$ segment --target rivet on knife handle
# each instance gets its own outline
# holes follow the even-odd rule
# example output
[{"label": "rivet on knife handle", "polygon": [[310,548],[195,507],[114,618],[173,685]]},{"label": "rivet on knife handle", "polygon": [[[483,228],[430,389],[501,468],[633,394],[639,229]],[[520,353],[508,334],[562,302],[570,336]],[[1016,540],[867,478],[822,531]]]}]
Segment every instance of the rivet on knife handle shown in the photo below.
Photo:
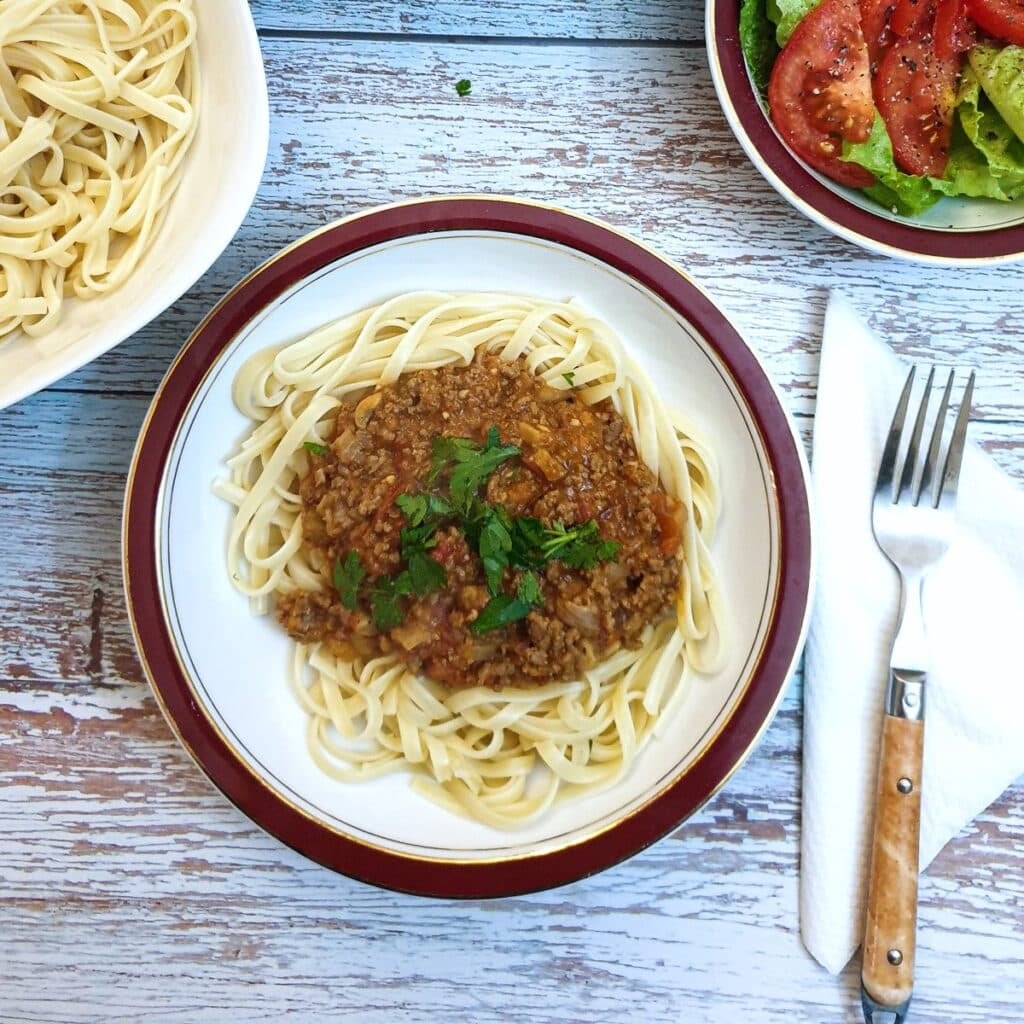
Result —
[{"label": "rivet on knife handle", "polygon": [[[879,765],[874,839],[872,848],[863,954],[862,984],[875,1009],[894,1014],[897,1022],[903,1021],[913,988],[916,936],[921,780],[924,728],[923,721],[886,715],[884,719]],[[867,1016],[867,1020],[881,1020],[880,1016]]]}]

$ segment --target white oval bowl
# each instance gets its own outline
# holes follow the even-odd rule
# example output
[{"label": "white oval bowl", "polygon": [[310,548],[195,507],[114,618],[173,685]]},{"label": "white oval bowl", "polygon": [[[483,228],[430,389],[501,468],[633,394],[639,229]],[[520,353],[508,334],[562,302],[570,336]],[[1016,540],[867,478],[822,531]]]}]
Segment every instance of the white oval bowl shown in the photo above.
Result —
[{"label": "white oval bowl", "polygon": [[89,300],[68,299],[56,329],[41,338],[30,338],[20,332],[0,344],[0,408],[6,407],[68,375],[125,340],[169,307],[208,269],[233,238],[255,197],[265,164],[269,137],[269,107],[261,52],[248,4],[242,0],[197,0],[200,72],[199,121],[192,146],[186,157],[183,176],[155,242],[125,284],[114,292]]}]

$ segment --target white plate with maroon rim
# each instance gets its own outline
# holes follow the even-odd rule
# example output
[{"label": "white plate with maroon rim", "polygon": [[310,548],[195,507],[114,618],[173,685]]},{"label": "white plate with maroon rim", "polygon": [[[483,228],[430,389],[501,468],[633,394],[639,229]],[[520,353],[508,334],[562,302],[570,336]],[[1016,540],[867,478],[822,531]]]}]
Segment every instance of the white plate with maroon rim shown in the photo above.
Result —
[{"label": "white plate with maroon rim", "polygon": [[[493,897],[552,887],[592,874],[644,848],[685,820],[723,784],[747,756],[773,715],[801,649],[809,609],[812,568],[807,474],[802,448],[774,388],[757,359],[712,301],[678,267],[610,227],[548,206],[495,197],[451,197],[393,205],[348,218],[298,241],[241,282],[200,325],[166,375],[139,436],[124,502],[123,555],[128,605],[140,657],[169,724],[207,776],[254,822],[315,861],[369,883],[437,897]],[[606,790],[566,800],[538,822],[510,833],[453,816],[413,792],[404,773],[361,784],[338,783],[319,772],[304,747],[305,716],[286,681],[290,642],[271,617],[255,618],[226,578],[223,550],[231,511],[209,490],[226,454],[247,427],[230,398],[231,377],[248,355],[352,310],[411,289],[508,291],[557,298],[575,297],[612,326],[664,396],[702,425],[720,458],[724,511],[714,552],[732,618],[730,657],[722,673],[694,680],[678,713],[643,749],[626,776]]]},{"label": "white plate with maroon rim", "polygon": [[824,228],[871,251],[888,256],[938,265],[972,266],[1010,262],[1024,258],[1024,200],[1008,203],[981,199],[945,198],[920,217],[909,218],[886,210],[859,192],[833,183],[811,169],[787,147],[774,128],[750,78],[739,37],[739,0],[706,0],[706,39],[711,73],[720,104],[738,141],[761,174],[791,205]]}]

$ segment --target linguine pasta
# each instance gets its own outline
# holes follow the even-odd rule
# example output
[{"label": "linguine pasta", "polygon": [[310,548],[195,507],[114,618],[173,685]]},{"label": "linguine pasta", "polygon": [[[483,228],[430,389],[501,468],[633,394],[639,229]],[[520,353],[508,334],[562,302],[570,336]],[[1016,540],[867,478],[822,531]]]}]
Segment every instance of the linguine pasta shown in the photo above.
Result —
[{"label": "linguine pasta", "polygon": [[521,361],[552,388],[567,388],[565,373],[574,383],[574,395],[589,405],[609,398],[631,432],[639,456],[686,511],[679,556],[683,566],[674,615],[647,626],[639,650],[620,649],[576,679],[523,689],[476,687],[454,690],[415,674],[394,655],[341,659],[322,644],[295,644],[291,674],[296,693],[308,715],[308,748],[321,770],[341,780],[361,780],[406,767],[415,769],[414,785],[445,806],[496,827],[513,828],[542,814],[562,794],[608,785],[626,770],[642,745],[683,698],[692,673],[714,672],[722,660],[724,617],[710,553],[719,504],[713,457],[690,423],[664,405],[608,327],[577,305],[499,294],[450,294],[409,293],[327,324],[302,339],[254,354],[240,369],[233,384],[234,402],[256,424],[227,462],[231,475],[214,483],[215,491],[235,506],[227,544],[227,567],[234,586],[249,598],[256,613],[268,612],[273,596],[330,586],[304,552],[299,484],[309,465],[305,443],[325,440],[341,404],[355,402],[406,373],[452,364],[467,365],[479,351]]},{"label": "linguine pasta", "polygon": [[196,23],[192,0],[4,0],[0,5],[0,339],[20,329],[32,337],[44,335],[58,323],[65,297],[92,298],[122,286],[150,246],[181,178],[182,162],[195,133],[199,75],[195,43]]}]

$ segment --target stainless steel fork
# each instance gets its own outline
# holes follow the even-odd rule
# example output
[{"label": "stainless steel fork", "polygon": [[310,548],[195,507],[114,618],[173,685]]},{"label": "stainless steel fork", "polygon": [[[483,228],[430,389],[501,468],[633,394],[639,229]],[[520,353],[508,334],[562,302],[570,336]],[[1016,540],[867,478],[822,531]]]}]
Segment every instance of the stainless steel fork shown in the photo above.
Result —
[{"label": "stainless steel fork", "polygon": [[956,496],[975,378],[970,374],[945,454],[942,441],[956,374],[949,372],[926,450],[921,447],[935,372],[931,368],[912,425],[907,417],[917,368],[910,371],[894,415],[881,461],[873,503],[872,522],[876,542],[899,572],[901,583],[900,616],[892,650],[879,760],[876,809],[863,948],[862,999],[866,1024],[901,1024],[906,1018],[912,992],[916,942],[918,868],[925,697],[928,659],[921,603],[922,586],[928,572],[944,555],[953,536]]}]

